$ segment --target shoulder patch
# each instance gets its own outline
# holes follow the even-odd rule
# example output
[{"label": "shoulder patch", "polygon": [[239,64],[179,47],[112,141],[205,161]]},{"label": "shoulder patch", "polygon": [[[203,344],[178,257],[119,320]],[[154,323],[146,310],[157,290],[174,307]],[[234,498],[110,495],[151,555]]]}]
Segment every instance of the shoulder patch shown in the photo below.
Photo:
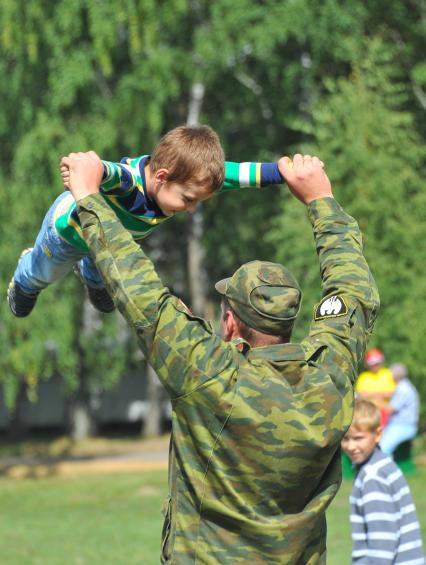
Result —
[{"label": "shoulder patch", "polygon": [[314,320],[320,320],[325,318],[329,318],[343,316],[348,313],[348,308],[345,302],[343,297],[335,295],[324,299],[316,306],[314,314]]}]

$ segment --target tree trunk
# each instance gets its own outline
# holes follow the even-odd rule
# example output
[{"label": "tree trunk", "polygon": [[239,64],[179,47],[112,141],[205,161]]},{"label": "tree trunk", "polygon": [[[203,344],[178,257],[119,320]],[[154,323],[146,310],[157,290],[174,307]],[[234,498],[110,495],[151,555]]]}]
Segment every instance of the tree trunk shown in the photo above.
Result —
[{"label": "tree trunk", "polygon": [[70,399],[68,411],[68,422],[69,434],[73,440],[78,441],[86,439],[96,433],[97,428],[90,406],[90,400],[87,394],[79,392],[75,396]]},{"label": "tree trunk", "polygon": [[[203,227],[203,215],[201,206],[200,204],[197,210],[190,218],[187,247],[188,259],[188,278],[191,301],[191,307],[196,315],[205,316],[206,298],[206,277],[203,265],[204,253],[202,245]],[[193,84],[191,91],[191,96],[188,109],[187,126],[197,126],[199,123],[199,117],[204,96],[204,87],[202,83],[197,82]]]},{"label": "tree trunk", "polygon": [[147,391],[148,409],[143,428],[142,434],[144,437],[157,436],[161,434],[161,422],[162,418],[161,403],[161,392],[162,386],[156,374],[151,365],[147,364],[147,369],[146,373],[147,381]]},{"label": "tree trunk", "polygon": [[27,427],[22,418],[21,413],[23,403],[26,397],[26,392],[27,386],[24,379],[20,379],[18,393],[16,399],[15,404],[10,414],[8,429],[8,438],[13,441],[22,440],[25,436],[28,430]]},{"label": "tree trunk", "polygon": [[76,392],[70,397],[68,407],[68,425],[69,435],[76,441],[85,439],[96,434],[97,430],[97,425],[92,408],[91,390],[88,373],[85,360],[85,350],[80,340],[80,335],[88,335],[99,321],[99,314],[92,308],[86,295],[82,291],[80,295],[81,301],[81,308],[76,308],[74,321],[75,333],[75,344],[79,355],[78,372],[78,386]]},{"label": "tree trunk", "polygon": [[191,299],[191,306],[195,314],[200,316],[204,316],[206,307],[206,277],[203,265],[204,257],[204,251],[202,246],[203,224],[203,217],[202,210],[199,208],[191,217],[190,222],[188,240],[188,271],[189,287]]}]

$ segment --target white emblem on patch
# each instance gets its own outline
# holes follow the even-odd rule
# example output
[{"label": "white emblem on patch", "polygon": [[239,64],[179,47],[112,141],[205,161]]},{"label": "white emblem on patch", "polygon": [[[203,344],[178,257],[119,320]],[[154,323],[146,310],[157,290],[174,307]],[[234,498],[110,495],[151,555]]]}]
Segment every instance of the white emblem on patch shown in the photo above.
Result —
[{"label": "white emblem on patch", "polygon": [[342,316],[347,314],[348,310],[347,306],[343,298],[339,296],[332,296],[323,300],[316,308],[314,317],[316,321],[325,318]]}]

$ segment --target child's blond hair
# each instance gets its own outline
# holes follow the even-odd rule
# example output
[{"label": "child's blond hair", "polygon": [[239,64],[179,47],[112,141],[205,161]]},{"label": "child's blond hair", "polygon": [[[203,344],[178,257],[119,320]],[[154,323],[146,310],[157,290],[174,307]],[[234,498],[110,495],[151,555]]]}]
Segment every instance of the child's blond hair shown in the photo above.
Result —
[{"label": "child's blond hair", "polygon": [[365,399],[358,398],[355,400],[354,413],[351,426],[358,428],[365,428],[372,432],[377,430],[381,425],[380,409],[375,404]]},{"label": "child's blond hair", "polygon": [[168,169],[167,181],[184,184],[189,188],[196,186],[204,189],[208,192],[214,192],[222,186],[224,181],[224,168],[225,156],[218,136],[214,130],[206,125],[193,127],[185,126],[176,127],[162,137],[152,153],[150,161],[150,169],[154,173],[161,168]]}]

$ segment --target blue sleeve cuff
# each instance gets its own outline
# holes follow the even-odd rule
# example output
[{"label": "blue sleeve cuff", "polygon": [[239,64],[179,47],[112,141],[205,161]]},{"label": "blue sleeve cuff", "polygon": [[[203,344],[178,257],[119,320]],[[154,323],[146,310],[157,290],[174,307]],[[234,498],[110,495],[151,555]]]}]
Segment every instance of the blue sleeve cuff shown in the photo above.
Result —
[{"label": "blue sleeve cuff", "polygon": [[279,171],[277,163],[261,163],[261,186],[265,186],[273,184],[283,184],[284,180]]}]

